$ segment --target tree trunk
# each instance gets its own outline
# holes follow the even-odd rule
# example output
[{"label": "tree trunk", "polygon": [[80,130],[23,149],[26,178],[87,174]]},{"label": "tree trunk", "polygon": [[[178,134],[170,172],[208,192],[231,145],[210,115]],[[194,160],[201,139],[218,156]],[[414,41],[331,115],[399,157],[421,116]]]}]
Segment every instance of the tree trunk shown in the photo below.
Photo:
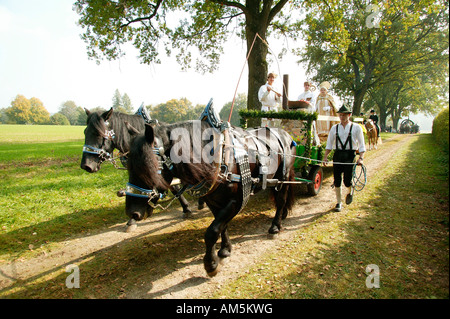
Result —
[{"label": "tree trunk", "polygon": [[386,112],[380,112],[379,115],[379,120],[378,125],[379,125],[381,130],[384,131],[386,128],[386,124],[387,116]]},{"label": "tree trunk", "polygon": [[358,90],[354,92],[354,97],[352,113],[354,115],[359,115],[361,111],[361,108],[362,104],[366,91],[367,90]]},{"label": "tree trunk", "polygon": [[[254,3],[247,3],[247,7],[249,10],[246,16],[246,28],[247,50],[248,60],[247,62],[249,74],[248,79],[248,88],[247,109],[252,110],[261,110],[261,104],[258,98],[258,94],[259,88],[267,82],[268,64],[266,59],[268,52],[268,47],[261,39],[266,39],[266,32],[268,25],[268,16],[261,13],[258,1]],[[261,120],[259,119],[249,119],[248,124],[249,127],[260,126]],[[257,34],[261,37],[260,39]]]}]

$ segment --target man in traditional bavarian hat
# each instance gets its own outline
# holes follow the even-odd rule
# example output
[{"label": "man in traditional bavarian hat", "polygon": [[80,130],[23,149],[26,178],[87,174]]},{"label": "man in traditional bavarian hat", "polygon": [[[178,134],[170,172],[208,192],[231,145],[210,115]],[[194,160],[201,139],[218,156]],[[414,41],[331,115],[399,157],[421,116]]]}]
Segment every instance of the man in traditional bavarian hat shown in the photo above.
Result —
[{"label": "man in traditional bavarian hat", "polygon": [[[341,211],[342,207],[342,197],[341,193],[342,173],[344,176],[344,184],[347,190],[346,203],[348,205],[352,202],[353,198],[351,191],[352,181],[353,165],[349,165],[353,163],[356,156],[356,150],[359,150],[359,157],[356,163],[358,165],[362,164],[365,151],[366,151],[364,137],[362,129],[360,125],[356,125],[350,121],[351,112],[344,104],[337,112],[341,123],[333,125],[329,133],[324,158],[324,166],[328,163],[327,157],[333,148],[334,149],[333,164],[334,185],[337,201],[335,211]],[[340,163],[349,163],[347,164],[338,164]]]}]

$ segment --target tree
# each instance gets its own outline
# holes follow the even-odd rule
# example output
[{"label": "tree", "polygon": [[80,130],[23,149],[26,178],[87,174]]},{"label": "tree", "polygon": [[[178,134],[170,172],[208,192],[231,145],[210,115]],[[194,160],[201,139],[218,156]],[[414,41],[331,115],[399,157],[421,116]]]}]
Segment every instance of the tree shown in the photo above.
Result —
[{"label": "tree", "polygon": [[372,1],[357,0],[324,2],[317,0],[312,0],[305,3],[309,10],[303,23],[299,25],[307,42],[305,49],[297,52],[302,55],[301,61],[307,65],[308,73],[313,74],[316,81],[328,80],[334,84],[335,90],[344,96],[351,95],[353,99],[353,113],[359,114],[364,98],[369,90],[393,81],[400,80],[409,72],[433,73],[436,82],[443,82],[448,75],[448,7],[445,0],[430,1],[399,0],[393,1],[378,1],[375,7]]},{"label": "tree", "polygon": [[[231,117],[230,123],[235,126],[240,126],[240,121],[239,110],[248,108],[247,107],[247,97],[245,93],[239,93],[235,100],[235,103],[233,107],[233,111]],[[231,110],[232,102],[228,102],[228,103],[224,105],[219,113],[220,116],[223,121],[228,121],[228,118]]]},{"label": "tree", "polygon": [[5,112],[10,122],[16,124],[30,124],[32,115],[31,110],[31,104],[29,100],[25,96],[21,95],[17,95],[15,99],[11,103],[11,107],[7,108],[6,112]]},{"label": "tree", "polygon": [[151,117],[157,119],[162,122],[171,123],[187,120],[187,118],[190,113],[189,111],[192,107],[192,103],[185,98],[179,99],[181,100],[173,99],[170,100],[165,103],[160,104],[150,110]]},{"label": "tree", "polygon": [[205,104],[198,104],[194,107],[190,107],[187,112],[185,120],[198,120],[200,116],[201,112],[202,113],[206,106]]},{"label": "tree", "polygon": [[50,117],[50,123],[53,125],[70,125],[70,123],[68,119],[63,114],[59,113],[56,113]]},{"label": "tree", "polygon": [[122,96],[119,91],[120,90],[116,89],[112,100],[112,106],[114,110],[120,112],[130,114],[134,113],[133,112],[131,101],[128,95],[125,92]]},{"label": "tree", "polygon": [[29,100],[31,106],[30,110],[31,114],[31,122],[34,124],[49,124],[50,120],[50,114],[46,109],[40,99],[33,97]]},{"label": "tree", "polygon": [[118,89],[116,89],[114,94],[113,96],[112,103],[112,107],[115,111],[119,111],[120,112],[123,106],[122,98],[120,93]]},{"label": "tree", "polygon": [[133,109],[131,101],[129,97],[125,92],[122,97],[122,101],[124,113],[129,113],[129,114],[133,113]]},{"label": "tree", "polygon": [[[78,125],[79,123],[79,118],[81,114],[85,113],[85,112],[82,107],[77,106],[75,102],[70,100],[68,101],[67,101],[62,104],[58,113],[59,113],[65,116],[69,121],[71,125]],[[86,123],[81,123],[84,124]]]},{"label": "tree", "polygon": [[417,113],[420,111],[431,115],[435,114],[445,106],[444,96],[448,90],[448,84],[428,82],[422,77],[417,77],[413,75],[409,78],[405,74],[404,78],[378,86],[369,90],[368,97],[364,103],[364,110],[376,109],[379,116],[379,123],[381,128],[385,128],[388,116],[392,116],[393,126],[397,131],[399,120],[403,117],[408,116],[412,113]]},{"label": "tree", "polygon": [[[139,51],[139,58],[142,63],[159,63],[159,49],[161,44],[169,56],[174,49],[177,53],[176,58],[183,68],[189,68],[193,63],[192,47],[196,47],[199,58],[195,60],[196,70],[202,72],[211,72],[217,69],[223,49],[223,45],[231,35],[237,35],[246,41],[248,58],[248,108],[255,109],[262,108],[257,96],[258,88],[266,82],[268,67],[266,57],[268,53],[267,43],[269,35],[289,37],[296,40],[298,35],[292,15],[300,6],[301,0],[260,0],[244,1],[207,0],[199,1],[195,0],[179,1],[145,0],[127,1],[123,0],[113,1],[78,0],[74,4],[74,9],[80,15],[79,24],[84,30],[81,38],[87,43],[87,55],[99,63],[104,58],[111,60],[124,55],[123,44],[130,41]],[[179,20],[178,25],[174,25],[173,20]]]}]

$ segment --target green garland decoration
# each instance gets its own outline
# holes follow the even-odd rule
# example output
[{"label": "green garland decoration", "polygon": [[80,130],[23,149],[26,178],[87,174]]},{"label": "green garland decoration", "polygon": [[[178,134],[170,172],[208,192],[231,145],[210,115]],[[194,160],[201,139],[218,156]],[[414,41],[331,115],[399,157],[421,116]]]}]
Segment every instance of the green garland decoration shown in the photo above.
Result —
[{"label": "green garland decoration", "polygon": [[289,110],[285,110],[277,112],[278,111],[271,111],[249,110],[244,109],[239,111],[239,115],[241,116],[241,125],[246,122],[246,118],[265,118],[280,119],[295,120],[299,120],[306,121],[311,123],[318,118],[318,113],[311,113],[303,111]]},{"label": "green garland decoration", "polygon": [[[242,128],[247,128],[247,118],[268,118],[277,119],[298,120],[306,122],[303,129],[305,136],[305,140],[308,141],[305,145],[304,157],[311,157],[311,144],[313,137],[312,128],[312,124],[318,117],[318,113],[311,113],[303,111],[297,110],[283,110],[278,112],[276,111],[270,111],[250,110],[244,109],[239,111],[240,119],[240,123]],[[318,146],[319,155],[318,160],[322,159],[324,152],[324,147]]]}]

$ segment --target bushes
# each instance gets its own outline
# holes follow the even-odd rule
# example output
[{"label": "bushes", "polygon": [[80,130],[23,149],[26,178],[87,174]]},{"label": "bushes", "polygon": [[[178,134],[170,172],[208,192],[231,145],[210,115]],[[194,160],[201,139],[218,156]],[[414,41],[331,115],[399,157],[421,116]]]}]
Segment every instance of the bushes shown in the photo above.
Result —
[{"label": "bushes", "polygon": [[450,151],[449,150],[449,109],[445,108],[437,115],[433,121],[432,130],[432,134],[435,139],[439,145],[441,145],[446,152]]}]

